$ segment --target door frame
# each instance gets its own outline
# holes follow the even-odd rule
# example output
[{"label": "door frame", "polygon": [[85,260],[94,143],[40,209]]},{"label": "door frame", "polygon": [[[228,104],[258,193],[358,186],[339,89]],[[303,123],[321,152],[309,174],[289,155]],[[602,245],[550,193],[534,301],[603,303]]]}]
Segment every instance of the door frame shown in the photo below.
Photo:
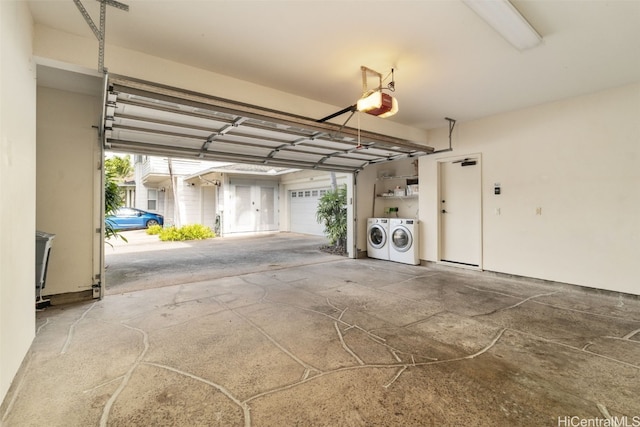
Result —
[{"label": "door frame", "polygon": [[[470,153],[465,155],[459,155],[448,157],[444,157],[437,160],[437,198],[436,202],[438,230],[437,261],[439,264],[475,270],[483,270],[483,188],[482,184],[483,180],[482,157],[482,153]],[[457,161],[461,161],[468,158],[472,158],[477,159],[479,169],[477,187],[479,194],[479,205],[478,210],[479,232],[477,237],[477,241],[479,258],[477,267],[472,265],[443,261],[444,231],[441,209],[442,191],[443,182],[442,177],[442,172],[443,164]]]}]

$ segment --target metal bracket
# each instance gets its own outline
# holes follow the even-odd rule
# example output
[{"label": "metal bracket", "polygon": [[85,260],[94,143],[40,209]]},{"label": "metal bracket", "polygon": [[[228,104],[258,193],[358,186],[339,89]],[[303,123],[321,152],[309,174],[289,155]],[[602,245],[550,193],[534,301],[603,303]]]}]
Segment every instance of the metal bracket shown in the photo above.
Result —
[{"label": "metal bracket", "polygon": [[[362,76],[362,96],[364,97],[376,91],[381,91],[382,87],[382,74],[365,66],[361,66]],[[370,74],[374,75],[378,78],[379,84],[375,89],[371,90],[368,89],[367,80],[367,75]]]},{"label": "metal bracket", "polygon": [[100,28],[97,27],[90,15],[80,0],[73,0],[76,6],[93,32],[99,43],[99,48],[98,69],[101,73],[105,71],[104,64],[105,33],[106,27],[106,7],[107,5],[129,12],[129,6],[114,0],[96,0],[100,2]]},{"label": "metal bracket", "polygon": [[203,155],[208,149],[211,143],[217,138],[226,134],[231,131],[235,128],[239,127],[244,121],[248,120],[248,117],[238,117],[231,123],[226,125],[219,130],[211,134],[202,145],[200,154]]}]

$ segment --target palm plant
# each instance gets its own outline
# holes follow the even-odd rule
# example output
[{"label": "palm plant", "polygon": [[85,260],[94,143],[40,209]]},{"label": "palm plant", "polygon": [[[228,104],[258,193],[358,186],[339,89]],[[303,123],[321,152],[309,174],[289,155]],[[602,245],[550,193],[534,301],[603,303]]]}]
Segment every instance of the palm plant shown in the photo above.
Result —
[{"label": "palm plant", "polygon": [[105,173],[105,239],[107,240],[111,238],[120,238],[127,242],[126,238],[117,232],[110,220],[109,220],[108,215],[115,213],[115,211],[123,205],[123,198],[121,194],[117,183],[114,178],[114,172],[107,170]]},{"label": "palm plant", "polygon": [[341,186],[335,189],[327,191],[320,199],[317,207],[316,218],[319,223],[324,224],[325,228],[324,232],[327,236],[331,245],[344,247],[346,242],[347,228],[346,186]]}]

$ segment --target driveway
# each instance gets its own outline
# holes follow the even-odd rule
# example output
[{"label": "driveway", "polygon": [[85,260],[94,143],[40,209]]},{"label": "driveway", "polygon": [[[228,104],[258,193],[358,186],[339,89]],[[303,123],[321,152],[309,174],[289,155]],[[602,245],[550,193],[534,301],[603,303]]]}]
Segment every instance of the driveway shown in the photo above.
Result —
[{"label": "driveway", "polygon": [[105,246],[106,280],[106,294],[114,294],[158,287],[197,282],[204,280],[279,269],[299,265],[308,265],[343,258],[320,251],[320,247],[327,244],[327,238],[293,233],[274,233],[246,236],[220,237],[205,240],[180,242],[161,242],[157,236],[147,235],[145,230],[122,232],[128,242],[118,239]]}]

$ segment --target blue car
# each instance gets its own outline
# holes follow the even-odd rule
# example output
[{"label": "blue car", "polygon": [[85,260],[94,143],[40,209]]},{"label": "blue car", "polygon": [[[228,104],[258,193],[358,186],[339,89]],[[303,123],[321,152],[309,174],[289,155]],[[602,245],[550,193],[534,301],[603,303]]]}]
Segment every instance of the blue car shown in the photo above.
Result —
[{"label": "blue car", "polygon": [[164,219],[162,215],[156,214],[138,209],[127,207],[123,207],[118,209],[114,215],[107,215],[106,220],[111,227],[115,230],[127,230],[147,228],[154,225],[164,226]]}]

